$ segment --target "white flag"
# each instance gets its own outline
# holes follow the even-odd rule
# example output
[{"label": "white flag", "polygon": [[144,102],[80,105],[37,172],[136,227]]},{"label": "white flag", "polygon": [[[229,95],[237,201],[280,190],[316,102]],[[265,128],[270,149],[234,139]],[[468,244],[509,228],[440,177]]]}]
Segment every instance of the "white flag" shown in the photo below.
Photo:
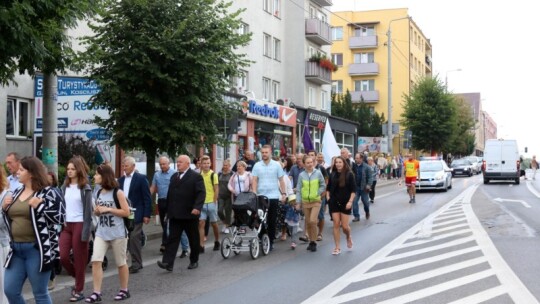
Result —
[{"label": "white flag", "polygon": [[324,156],[324,161],[327,166],[331,166],[332,162],[332,158],[335,156],[340,156],[340,149],[336,141],[330,126],[329,118],[327,118],[323,137],[322,142],[322,152]]}]

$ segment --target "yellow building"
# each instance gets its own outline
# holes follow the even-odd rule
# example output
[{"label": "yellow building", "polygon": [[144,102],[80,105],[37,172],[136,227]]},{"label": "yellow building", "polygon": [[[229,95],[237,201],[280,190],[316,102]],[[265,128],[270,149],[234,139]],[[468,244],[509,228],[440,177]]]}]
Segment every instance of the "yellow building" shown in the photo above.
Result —
[{"label": "yellow building", "polygon": [[[338,71],[332,74],[332,91],[338,93],[345,93],[348,89],[352,96],[353,103],[358,103],[363,99],[376,113],[383,114],[388,120],[389,78],[388,68],[391,67],[392,93],[391,97],[392,111],[392,123],[399,123],[403,109],[403,95],[409,93],[415,82],[421,77],[432,75],[431,44],[413,20],[409,17],[407,8],[366,11],[353,11],[337,12],[330,18],[332,38],[333,42],[331,47],[332,59],[339,67]],[[403,127],[398,134],[394,135],[390,152],[396,154],[403,151]],[[388,36],[389,26],[391,30],[391,59],[388,55]]]}]

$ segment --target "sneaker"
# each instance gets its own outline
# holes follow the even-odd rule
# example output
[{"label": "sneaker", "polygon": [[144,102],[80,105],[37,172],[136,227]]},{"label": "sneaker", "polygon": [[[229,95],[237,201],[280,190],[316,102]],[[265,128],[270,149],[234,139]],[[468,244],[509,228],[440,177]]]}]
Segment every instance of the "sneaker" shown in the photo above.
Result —
[{"label": "sneaker", "polygon": [[53,280],[49,280],[48,285],[48,289],[49,291],[55,289],[56,284],[55,283],[55,279],[51,279]]},{"label": "sneaker", "polygon": [[220,243],[219,241],[215,241],[214,244],[213,251],[217,251],[220,250]]},{"label": "sneaker", "polygon": [[416,203],[415,198],[414,196],[412,199],[412,203]]},{"label": "sneaker", "polygon": [[299,237],[299,240],[304,242],[308,242],[309,241],[308,237],[304,235],[304,236]]},{"label": "sneaker", "polygon": [[186,250],[182,250],[182,252],[180,256],[179,257],[179,258],[183,258],[187,257],[188,253],[188,251]]},{"label": "sneaker", "polygon": [[294,250],[295,250],[296,246],[297,246],[295,242],[291,242],[291,249]]},{"label": "sneaker", "polygon": [[317,246],[316,242],[312,242],[311,245],[311,250],[312,252],[316,252],[317,250]]},{"label": "sneaker", "polygon": [[411,204],[413,203],[413,199],[411,198],[409,201],[410,205]]},{"label": "sneaker", "polygon": [[360,221],[359,217],[354,217],[354,220],[353,218],[352,222],[356,222]]}]

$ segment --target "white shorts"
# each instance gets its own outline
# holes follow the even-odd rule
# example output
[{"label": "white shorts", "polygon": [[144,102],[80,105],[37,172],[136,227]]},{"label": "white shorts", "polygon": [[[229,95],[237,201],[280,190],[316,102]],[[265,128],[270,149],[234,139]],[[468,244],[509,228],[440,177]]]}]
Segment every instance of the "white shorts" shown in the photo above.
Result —
[{"label": "white shorts", "polygon": [[120,267],[127,264],[127,248],[128,238],[114,239],[116,240],[106,241],[96,236],[94,240],[93,249],[92,262],[103,262],[104,258],[109,246],[112,248],[113,253],[117,267]]}]

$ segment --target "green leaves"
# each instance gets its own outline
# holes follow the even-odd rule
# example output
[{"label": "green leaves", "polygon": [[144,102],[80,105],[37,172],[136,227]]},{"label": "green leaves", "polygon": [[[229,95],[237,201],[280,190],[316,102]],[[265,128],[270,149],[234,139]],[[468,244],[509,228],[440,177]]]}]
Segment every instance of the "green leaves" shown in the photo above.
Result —
[{"label": "green leaves", "polygon": [[358,136],[371,137],[381,136],[382,130],[382,125],[384,121],[384,114],[380,115],[374,111],[373,115],[367,104],[362,100],[360,103],[353,105],[350,92],[347,90],[346,94],[338,94],[332,93],[332,115],[353,121],[359,123]]}]

